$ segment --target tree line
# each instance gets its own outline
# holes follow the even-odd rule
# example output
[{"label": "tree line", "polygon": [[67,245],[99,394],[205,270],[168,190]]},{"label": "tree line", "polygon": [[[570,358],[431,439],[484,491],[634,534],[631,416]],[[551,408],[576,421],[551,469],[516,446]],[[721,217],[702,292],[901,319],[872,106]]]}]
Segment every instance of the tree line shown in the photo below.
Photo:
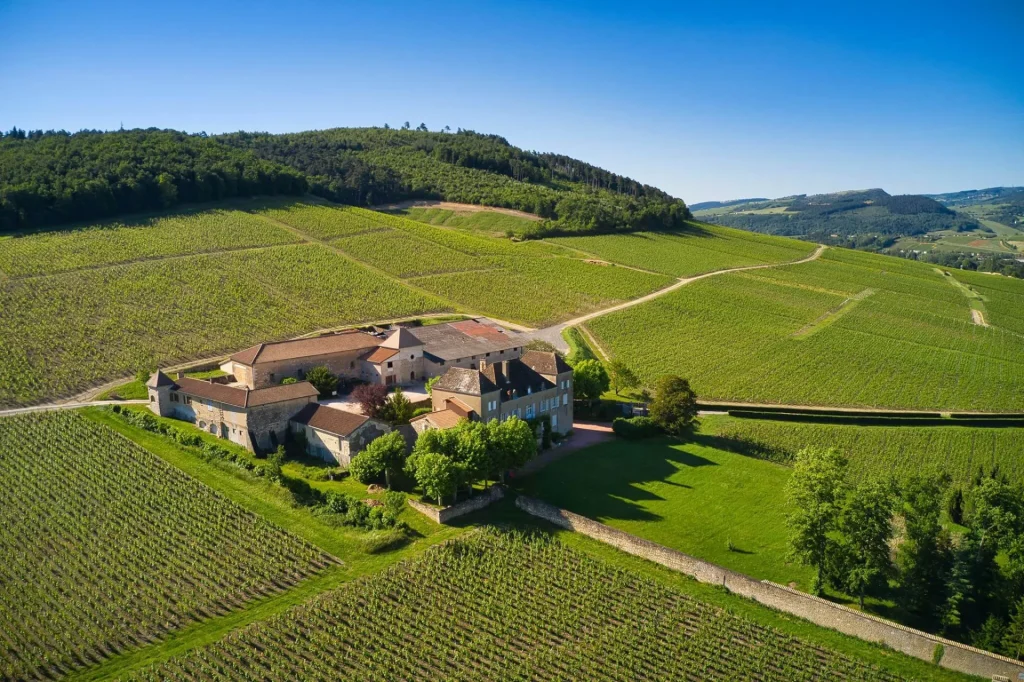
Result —
[{"label": "tree line", "polygon": [[368,128],[338,129],[279,135],[243,132],[214,136],[155,129],[69,132],[13,129],[0,138],[0,231],[25,230],[236,197],[309,193],[341,203],[368,206],[411,199],[437,199],[512,208],[545,217],[525,237],[562,232],[678,229],[692,216],[684,203],[653,187],[565,156],[536,153],[513,147],[503,137],[461,130],[455,133],[429,132],[422,123],[418,129]]},{"label": "tree line", "polygon": [[836,451],[809,448],[798,453],[786,494],[794,509],[789,518],[793,556],[816,571],[813,591],[820,594],[826,586],[858,598],[862,608],[867,597],[893,601],[902,614],[900,620],[916,627],[1015,658],[1024,658],[1024,488],[1011,482],[997,470],[979,471],[967,488],[951,486],[949,476],[918,474],[899,484],[892,480],[871,480],[852,486],[846,482],[847,459]]}]

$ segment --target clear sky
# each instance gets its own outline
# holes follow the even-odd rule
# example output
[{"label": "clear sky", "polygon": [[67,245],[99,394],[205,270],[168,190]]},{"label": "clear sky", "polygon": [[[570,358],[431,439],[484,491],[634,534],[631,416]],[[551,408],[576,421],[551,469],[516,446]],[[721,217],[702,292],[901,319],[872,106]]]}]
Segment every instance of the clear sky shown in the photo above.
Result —
[{"label": "clear sky", "polygon": [[564,153],[660,187],[692,203],[707,200],[882,187],[893,193],[926,193],[1024,183],[1024,1],[926,2],[664,2],[365,2],[89,2],[0,0],[0,129],[162,127],[211,133],[237,130],[294,131],[330,127],[413,123],[499,133],[523,148]]}]

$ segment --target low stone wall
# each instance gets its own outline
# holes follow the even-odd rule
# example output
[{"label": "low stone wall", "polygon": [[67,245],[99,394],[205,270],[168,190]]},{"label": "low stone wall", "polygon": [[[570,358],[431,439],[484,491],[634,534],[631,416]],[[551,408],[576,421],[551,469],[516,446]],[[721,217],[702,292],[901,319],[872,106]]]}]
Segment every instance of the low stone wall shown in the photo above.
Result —
[{"label": "low stone wall", "polygon": [[493,486],[488,491],[460,503],[439,509],[410,498],[406,501],[412,508],[439,524],[444,524],[456,518],[483,508],[505,496],[501,487]]},{"label": "low stone wall", "polygon": [[816,624],[871,642],[882,643],[895,650],[931,662],[938,644],[944,648],[940,666],[974,675],[990,678],[1000,676],[1012,680],[1024,680],[1024,663],[917,630],[767,581],[761,581],[660,545],[535,499],[519,496],[515,504],[527,513],[608,544],[624,551],[689,575],[701,582],[724,586],[731,592],[747,597],[778,610],[798,616]]}]

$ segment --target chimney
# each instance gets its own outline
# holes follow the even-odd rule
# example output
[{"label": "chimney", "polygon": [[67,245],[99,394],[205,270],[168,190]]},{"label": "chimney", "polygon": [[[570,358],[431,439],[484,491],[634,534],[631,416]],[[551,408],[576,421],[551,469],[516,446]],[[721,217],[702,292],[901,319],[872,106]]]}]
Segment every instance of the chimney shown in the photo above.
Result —
[{"label": "chimney", "polygon": [[176,379],[181,379],[185,378],[185,372],[183,371],[178,371],[174,374]]},{"label": "chimney", "polygon": [[483,359],[481,359],[479,365],[479,371],[483,372],[484,371],[486,370],[488,364],[487,360]]}]

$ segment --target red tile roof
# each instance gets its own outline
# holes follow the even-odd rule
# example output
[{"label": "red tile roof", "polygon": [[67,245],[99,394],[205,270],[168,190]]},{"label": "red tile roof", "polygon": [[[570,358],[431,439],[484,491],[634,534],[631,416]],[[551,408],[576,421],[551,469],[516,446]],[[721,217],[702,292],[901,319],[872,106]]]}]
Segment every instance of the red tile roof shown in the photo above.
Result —
[{"label": "red tile roof", "polygon": [[314,403],[309,403],[291,420],[319,430],[345,437],[350,435],[370,419],[366,416],[327,406]]},{"label": "red tile roof", "polygon": [[410,420],[410,422],[426,421],[438,429],[446,429],[456,426],[463,417],[451,410],[446,409],[425,414]]},{"label": "red tile roof", "polygon": [[508,340],[509,336],[500,330],[490,325],[483,324],[476,320],[466,320],[457,322],[449,323],[451,327],[469,336],[487,339],[500,342]]},{"label": "red tile roof", "polygon": [[263,344],[251,347],[231,356],[231,360],[241,364],[250,365],[346,352],[371,349],[380,345],[380,339],[364,332],[353,330],[334,334],[329,334],[315,337]]},{"label": "red tile roof", "polygon": [[366,361],[375,364],[379,364],[398,354],[400,352],[395,349],[380,347],[371,352],[371,353],[363,358]]}]

